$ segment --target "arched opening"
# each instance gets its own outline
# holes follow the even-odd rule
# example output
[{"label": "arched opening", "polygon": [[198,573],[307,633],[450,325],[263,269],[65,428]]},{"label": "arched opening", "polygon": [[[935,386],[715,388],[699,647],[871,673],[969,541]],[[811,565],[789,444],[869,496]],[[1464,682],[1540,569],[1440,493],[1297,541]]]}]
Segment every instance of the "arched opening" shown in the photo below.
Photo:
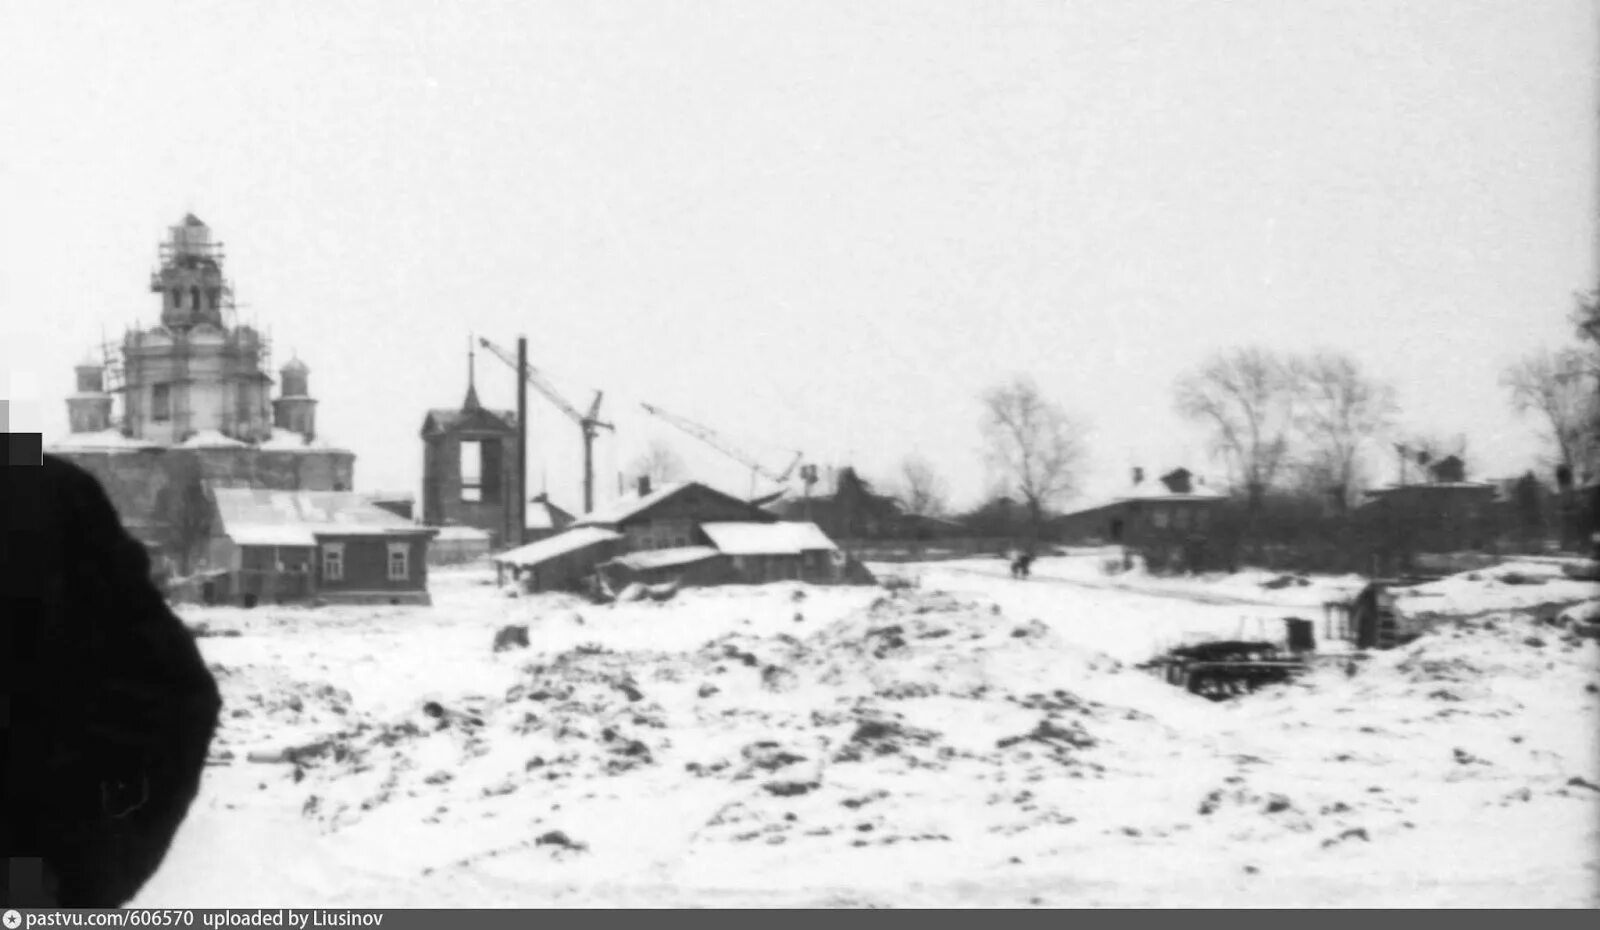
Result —
[{"label": "arched opening", "polygon": [[202,305],[201,292],[200,287],[196,286],[191,288],[191,309],[198,312],[203,309]]}]

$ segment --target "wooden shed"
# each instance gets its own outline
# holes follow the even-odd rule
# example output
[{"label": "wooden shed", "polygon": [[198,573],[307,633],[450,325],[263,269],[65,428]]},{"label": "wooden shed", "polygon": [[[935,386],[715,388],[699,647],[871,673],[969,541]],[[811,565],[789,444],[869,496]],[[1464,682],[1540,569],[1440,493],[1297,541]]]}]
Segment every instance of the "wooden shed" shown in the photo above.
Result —
[{"label": "wooden shed", "polygon": [[491,557],[502,580],[505,570],[511,570],[514,578],[523,582],[524,589],[532,592],[581,590],[598,566],[618,554],[623,538],[621,534],[598,527],[580,527],[555,536],[540,540]]}]

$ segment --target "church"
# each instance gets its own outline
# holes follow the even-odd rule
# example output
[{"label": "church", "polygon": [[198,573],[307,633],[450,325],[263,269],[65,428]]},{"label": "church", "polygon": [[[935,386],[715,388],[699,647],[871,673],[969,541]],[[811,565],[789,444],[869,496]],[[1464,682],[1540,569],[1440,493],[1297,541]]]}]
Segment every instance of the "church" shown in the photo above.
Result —
[{"label": "church", "polygon": [[293,357],[272,377],[270,341],[255,327],[238,323],[231,284],[224,273],[224,250],[205,223],[191,214],[170,229],[148,286],[161,302],[157,325],[126,330],[119,346],[108,344],[76,367],[76,391],[67,398],[70,432],[48,445],[46,451],[79,464],[99,478],[128,528],[150,548],[157,564],[165,560],[182,573],[203,566],[214,522],[213,488],[345,492],[353,490],[354,453],[329,443],[318,432],[308,364]]}]

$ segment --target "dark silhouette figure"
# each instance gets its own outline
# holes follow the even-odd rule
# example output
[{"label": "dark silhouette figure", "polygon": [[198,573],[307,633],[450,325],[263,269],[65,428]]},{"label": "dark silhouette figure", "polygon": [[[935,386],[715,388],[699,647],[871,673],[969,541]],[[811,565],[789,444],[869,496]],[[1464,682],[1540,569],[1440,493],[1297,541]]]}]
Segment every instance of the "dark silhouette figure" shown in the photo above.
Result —
[{"label": "dark silhouette figure", "polygon": [[143,546],[126,531],[98,480],[70,462],[46,456],[41,467],[11,466],[6,477],[9,494],[6,557],[11,573],[5,642],[0,642],[0,679],[7,680],[10,699],[2,829],[6,875],[0,882],[7,905],[77,908],[121,907],[158,869],[196,794],[220,710],[220,693],[189,632],[167,605],[151,577],[151,562]]}]

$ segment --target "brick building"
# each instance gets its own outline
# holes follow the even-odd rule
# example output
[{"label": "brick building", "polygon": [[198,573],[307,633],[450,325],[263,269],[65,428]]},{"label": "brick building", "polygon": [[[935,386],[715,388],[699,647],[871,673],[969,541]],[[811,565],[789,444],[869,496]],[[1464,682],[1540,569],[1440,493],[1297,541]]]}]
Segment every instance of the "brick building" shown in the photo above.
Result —
[{"label": "brick building", "polygon": [[523,483],[517,459],[517,417],[514,411],[491,410],[480,405],[469,357],[469,386],[460,409],[434,409],[427,411],[420,434],[424,444],[422,517],[425,524],[435,527],[469,526],[489,533],[491,550],[497,551],[520,543],[522,535],[516,526],[518,502]]}]

